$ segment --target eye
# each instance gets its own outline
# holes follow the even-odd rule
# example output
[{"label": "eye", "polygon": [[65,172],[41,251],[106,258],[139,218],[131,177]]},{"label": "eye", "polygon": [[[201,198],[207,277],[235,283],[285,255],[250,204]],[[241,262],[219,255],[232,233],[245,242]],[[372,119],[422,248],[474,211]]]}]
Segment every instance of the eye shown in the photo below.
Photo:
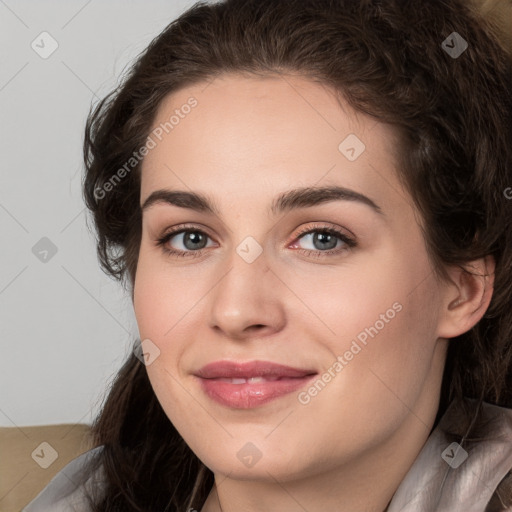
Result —
[{"label": "eye", "polygon": [[357,245],[355,240],[342,231],[337,228],[322,226],[310,226],[304,229],[299,233],[294,246],[297,246],[298,241],[306,240],[312,248],[307,248],[299,247],[300,251],[305,254],[320,257],[338,254],[356,246]]},{"label": "eye", "polygon": [[[206,243],[209,236],[203,231],[199,229],[191,227],[187,229],[187,226],[178,226],[178,227],[164,235],[156,241],[157,246],[160,246],[165,254],[176,256],[199,256],[202,254],[202,250],[206,247]],[[174,244],[180,246],[177,248],[170,246],[171,240],[176,239]]]},{"label": "eye", "polygon": [[[292,247],[297,249],[302,253],[308,256],[322,257],[339,254],[357,245],[355,240],[339,229],[324,225],[310,226],[298,233],[295,238]],[[180,225],[165,234],[156,241],[156,245],[160,247],[164,253],[170,256],[185,257],[197,257],[202,255],[204,249],[208,247],[207,243],[209,236],[206,232],[194,226],[188,226]],[[298,242],[303,240],[304,240],[314,247],[310,248],[297,247]]]}]

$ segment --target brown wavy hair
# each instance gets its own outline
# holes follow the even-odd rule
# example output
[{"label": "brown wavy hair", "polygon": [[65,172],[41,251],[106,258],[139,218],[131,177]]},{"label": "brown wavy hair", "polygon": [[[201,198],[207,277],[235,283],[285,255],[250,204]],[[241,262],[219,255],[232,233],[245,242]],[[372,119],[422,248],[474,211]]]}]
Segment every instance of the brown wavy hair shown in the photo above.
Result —
[{"label": "brown wavy hair", "polygon": [[[168,93],[231,72],[262,76],[298,75],[331,87],[355,109],[394,127],[400,139],[398,174],[424,220],[426,245],[437,273],[445,277],[445,265],[463,265],[489,254],[496,260],[494,294],[486,314],[475,327],[450,342],[437,421],[451,401],[469,397],[504,406],[512,407],[512,200],[506,198],[512,196],[512,62],[509,37],[503,31],[502,18],[486,4],[487,13],[464,0],[227,0],[216,3],[199,2],[167,26],[137,59],[118,87],[91,109],[85,131],[83,193],[96,230],[98,258],[104,271],[126,285],[132,294],[141,237],[140,163],[105,194],[106,184],[145,143],[157,109]],[[132,353],[114,380],[93,427],[94,444],[104,446],[96,462],[104,468],[105,494],[94,498],[93,511],[186,511],[190,506],[200,510],[213,484],[213,475],[185,443],[163,411],[151,387],[144,365]],[[440,44],[455,31],[468,42],[467,50],[455,59]],[[510,2],[498,2],[510,16]]]}]

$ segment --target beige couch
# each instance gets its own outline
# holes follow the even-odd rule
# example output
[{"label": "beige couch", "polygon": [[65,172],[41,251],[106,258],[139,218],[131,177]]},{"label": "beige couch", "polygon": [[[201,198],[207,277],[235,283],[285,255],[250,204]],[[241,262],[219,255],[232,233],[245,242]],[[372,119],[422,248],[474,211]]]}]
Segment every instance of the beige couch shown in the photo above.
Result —
[{"label": "beige couch", "polygon": [[71,460],[92,447],[92,443],[89,437],[90,429],[89,425],[83,424],[58,424],[60,425],[0,428],[0,512],[19,512],[44,488],[54,475],[64,467]]}]

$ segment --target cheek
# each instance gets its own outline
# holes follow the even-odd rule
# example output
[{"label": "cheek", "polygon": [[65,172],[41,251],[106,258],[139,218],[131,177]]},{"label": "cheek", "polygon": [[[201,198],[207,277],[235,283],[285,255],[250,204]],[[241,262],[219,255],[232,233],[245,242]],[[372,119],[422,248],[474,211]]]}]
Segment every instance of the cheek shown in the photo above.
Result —
[{"label": "cheek", "polygon": [[190,429],[191,425],[211,430],[213,425],[202,416],[200,407],[194,407],[194,403],[180,367],[180,362],[188,344],[186,330],[190,338],[190,330],[194,328],[188,322],[194,306],[202,296],[190,286],[190,278],[179,272],[169,272],[162,263],[141,248],[134,289],[134,310],[141,340],[149,339],[160,349],[160,354],[151,364],[146,366],[148,377],[158,400],[170,420],[183,436],[186,442],[195,445],[197,435],[192,435],[196,428]]},{"label": "cheek", "polygon": [[150,255],[147,250],[141,249],[134,288],[134,310],[141,339],[149,338],[159,345],[172,345],[165,340],[173,340],[172,346],[178,348],[175,340],[179,339],[175,334],[180,328],[182,324],[186,323],[206,291],[199,289],[192,273],[186,269],[169,271],[164,259]]},{"label": "cheek", "polygon": [[[372,264],[364,274],[356,272],[339,285],[344,288],[324,302],[324,308],[330,313],[324,319],[336,332],[326,343],[330,353],[335,355],[339,364],[333,367],[336,360],[332,359],[326,368],[336,375],[317,398],[311,400],[312,409],[319,414],[332,403],[332,428],[337,428],[339,433],[354,442],[361,436],[375,441],[397,427],[417,401],[429,376],[436,346],[435,330],[439,298],[436,284],[427,261],[419,259],[406,261],[397,255],[392,262],[383,260]],[[343,425],[347,425],[346,418],[353,415],[360,418],[357,422],[359,431],[355,437],[350,428],[345,431]],[[329,306],[329,302],[335,302],[337,307]]]},{"label": "cheek", "polygon": [[348,349],[355,338],[378,354],[380,349],[401,351],[405,347],[415,343],[422,343],[425,338],[429,339],[435,325],[439,298],[430,263],[419,241],[415,251],[405,250],[395,244],[382,245],[378,250],[359,255],[336,268],[329,269],[321,268],[310,270],[307,279],[299,278],[291,273],[283,275],[301,301],[302,313],[298,309],[290,311],[294,316],[289,322],[299,324],[304,322],[304,313],[313,318],[317,332],[312,338],[329,346],[332,352],[339,354]]},{"label": "cheek", "polygon": [[357,393],[360,397],[365,394],[369,401],[373,396],[377,405],[382,398],[394,392],[412,403],[424,382],[436,344],[435,332],[439,303],[438,289],[426,253],[419,250],[412,252],[399,250],[390,246],[376,257],[372,255],[368,259],[346,267],[332,275],[332,279],[321,278],[308,280],[310,286],[300,285],[294,289],[306,304],[311,304],[319,320],[317,333],[312,332],[312,339],[321,340],[325,356],[323,362],[326,368],[334,364],[338,356],[344,357],[344,368],[334,380],[337,384],[327,387],[338,388],[339,393]]},{"label": "cheek", "polygon": [[[197,322],[198,318],[204,322],[204,314],[198,313],[205,295],[212,286],[206,283],[200,284],[192,269],[184,268],[170,271],[165,259],[157,258],[146,249],[141,248],[135,283],[133,304],[136,319],[141,340],[149,339],[159,348],[159,356],[146,369],[155,393],[172,421],[183,422],[183,411],[188,409],[185,404],[190,403],[190,395],[187,389],[189,376],[183,372],[190,366],[184,365],[184,357],[189,354],[201,326]],[[181,410],[179,418],[175,415]]]}]

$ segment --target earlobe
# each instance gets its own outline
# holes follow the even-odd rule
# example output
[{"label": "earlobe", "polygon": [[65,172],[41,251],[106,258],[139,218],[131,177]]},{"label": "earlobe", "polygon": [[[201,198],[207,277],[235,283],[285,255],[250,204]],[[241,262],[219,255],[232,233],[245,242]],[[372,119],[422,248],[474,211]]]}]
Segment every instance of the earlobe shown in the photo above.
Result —
[{"label": "earlobe", "polygon": [[447,269],[451,281],[445,283],[438,325],[438,338],[452,338],[460,335],[470,330],[484,315],[492,299],[494,280],[495,262],[493,256],[489,255],[485,257],[462,266],[455,266]]}]

